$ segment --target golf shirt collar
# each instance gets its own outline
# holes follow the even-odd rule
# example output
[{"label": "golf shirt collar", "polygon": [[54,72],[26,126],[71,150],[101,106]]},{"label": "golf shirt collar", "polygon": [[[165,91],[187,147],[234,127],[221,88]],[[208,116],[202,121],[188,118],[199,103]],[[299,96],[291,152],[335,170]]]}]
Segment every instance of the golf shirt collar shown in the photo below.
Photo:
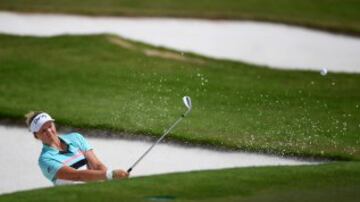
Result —
[{"label": "golf shirt collar", "polygon": [[[58,138],[67,145],[67,149],[68,151],[64,153],[73,152],[77,152],[73,150],[76,148],[73,147],[71,142],[67,141],[64,137],[63,139],[59,134]],[[55,148],[45,144],[43,144],[43,147],[44,149],[52,154],[57,154],[62,153],[59,150]]]}]

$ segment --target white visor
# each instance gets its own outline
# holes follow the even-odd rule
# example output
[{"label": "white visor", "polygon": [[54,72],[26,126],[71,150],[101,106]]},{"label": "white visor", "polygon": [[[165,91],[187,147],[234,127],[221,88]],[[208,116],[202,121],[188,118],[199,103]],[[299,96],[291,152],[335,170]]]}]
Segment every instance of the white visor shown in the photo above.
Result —
[{"label": "white visor", "polygon": [[49,114],[45,113],[41,113],[37,115],[32,121],[30,125],[30,130],[32,133],[37,132],[38,132],[43,125],[47,122],[50,121],[55,121],[55,120],[51,118]]}]

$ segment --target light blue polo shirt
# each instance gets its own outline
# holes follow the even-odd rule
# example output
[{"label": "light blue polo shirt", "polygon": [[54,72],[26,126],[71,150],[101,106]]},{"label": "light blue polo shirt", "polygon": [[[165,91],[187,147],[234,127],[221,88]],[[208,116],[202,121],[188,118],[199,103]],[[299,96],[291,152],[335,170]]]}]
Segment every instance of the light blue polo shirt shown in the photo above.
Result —
[{"label": "light blue polo shirt", "polygon": [[68,133],[70,134],[59,135],[60,140],[67,144],[68,150],[64,152],[60,152],[60,151],[54,148],[44,144],[38,162],[42,172],[45,177],[55,184],[56,178],[56,174],[60,168],[64,166],[68,166],[77,169],[87,164],[86,158],[83,153],[92,149],[92,148],[81,134],[77,133]]}]

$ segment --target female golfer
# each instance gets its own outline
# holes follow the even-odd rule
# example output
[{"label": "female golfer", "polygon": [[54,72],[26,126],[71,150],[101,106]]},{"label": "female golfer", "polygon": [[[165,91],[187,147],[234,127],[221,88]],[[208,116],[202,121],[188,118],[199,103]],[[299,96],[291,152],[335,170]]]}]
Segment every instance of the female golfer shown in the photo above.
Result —
[{"label": "female golfer", "polygon": [[[56,185],[65,184],[77,181],[93,181],[117,179],[128,178],[128,173],[120,169],[114,170],[108,170],[106,166],[97,158],[92,148],[81,134],[77,133],[73,133],[58,135],[54,122],[55,120],[50,117],[50,115],[44,112],[31,112],[26,115],[26,123],[36,139],[38,139],[44,144],[39,159],[39,165],[44,176]],[[88,169],[79,169],[86,166]]]}]

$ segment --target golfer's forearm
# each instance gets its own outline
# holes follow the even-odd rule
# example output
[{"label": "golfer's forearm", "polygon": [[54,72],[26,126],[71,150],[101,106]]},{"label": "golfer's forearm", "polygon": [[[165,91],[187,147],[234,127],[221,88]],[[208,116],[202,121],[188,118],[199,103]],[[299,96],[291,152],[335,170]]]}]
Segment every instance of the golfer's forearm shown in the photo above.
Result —
[{"label": "golfer's forearm", "polygon": [[77,172],[79,179],[79,181],[91,181],[106,180],[106,171],[102,170],[78,170]]},{"label": "golfer's forearm", "polygon": [[90,169],[95,170],[107,171],[108,169],[105,165],[101,164],[97,164],[93,166],[90,166]]},{"label": "golfer's forearm", "polygon": [[59,171],[57,178],[60,179],[75,181],[94,181],[105,180],[106,178],[106,171],[100,170],[76,170],[69,172],[65,172]]}]

